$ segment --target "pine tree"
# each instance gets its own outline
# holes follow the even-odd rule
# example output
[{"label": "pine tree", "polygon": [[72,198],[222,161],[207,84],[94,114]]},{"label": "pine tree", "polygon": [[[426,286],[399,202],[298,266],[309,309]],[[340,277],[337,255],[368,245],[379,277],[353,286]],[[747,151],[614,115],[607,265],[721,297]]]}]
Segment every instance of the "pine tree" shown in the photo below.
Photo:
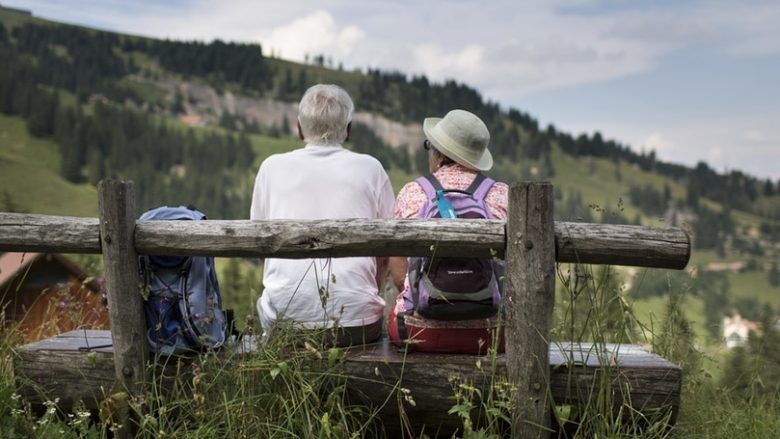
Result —
[{"label": "pine tree", "polygon": [[777,261],[773,261],[770,268],[768,275],[768,280],[770,285],[774,287],[780,286],[780,271]]}]

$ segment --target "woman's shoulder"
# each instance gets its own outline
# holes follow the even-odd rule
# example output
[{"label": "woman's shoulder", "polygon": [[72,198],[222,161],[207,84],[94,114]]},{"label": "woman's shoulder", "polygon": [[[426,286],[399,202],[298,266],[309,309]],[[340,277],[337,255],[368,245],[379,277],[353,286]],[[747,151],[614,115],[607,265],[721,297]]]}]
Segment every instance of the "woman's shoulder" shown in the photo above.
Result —
[{"label": "woman's shoulder", "polygon": [[414,179],[404,184],[399,192],[399,195],[405,192],[411,192],[422,191],[422,187],[420,185],[417,181],[417,179]]},{"label": "woman's shoulder", "polygon": [[490,190],[491,191],[493,191],[507,193],[509,188],[507,183],[502,182],[498,181],[495,181]]}]

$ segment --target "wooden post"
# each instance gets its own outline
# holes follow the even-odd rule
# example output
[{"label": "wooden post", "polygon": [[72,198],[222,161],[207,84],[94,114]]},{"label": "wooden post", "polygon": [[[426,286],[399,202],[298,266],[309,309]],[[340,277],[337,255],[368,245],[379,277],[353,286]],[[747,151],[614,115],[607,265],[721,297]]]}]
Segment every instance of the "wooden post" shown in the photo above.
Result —
[{"label": "wooden post", "polygon": [[549,436],[551,405],[549,389],[549,337],[554,301],[555,273],[555,241],[553,217],[553,186],[546,182],[524,182],[511,184],[509,195],[509,207],[507,223],[506,274],[506,364],[508,381],[517,387],[514,395],[515,412],[513,416],[513,438],[540,438]]},{"label": "wooden post", "polygon": [[[146,337],[146,328],[142,297],[139,291],[138,258],[134,245],[134,232],[136,216],[135,200],[132,182],[126,181],[107,180],[100,182],[98,186],[100,221],[100,238],[105,271],[114,358],[114,368],[117,382],[121,383],[129,396],[141,395],[146,378],[146,366],[148,355],[148,347]],[[127,409],[117,411],[123,419],[118,420],[124,426],[115,433],[122,437],[131,437],[133,429],[128,425]]]}]

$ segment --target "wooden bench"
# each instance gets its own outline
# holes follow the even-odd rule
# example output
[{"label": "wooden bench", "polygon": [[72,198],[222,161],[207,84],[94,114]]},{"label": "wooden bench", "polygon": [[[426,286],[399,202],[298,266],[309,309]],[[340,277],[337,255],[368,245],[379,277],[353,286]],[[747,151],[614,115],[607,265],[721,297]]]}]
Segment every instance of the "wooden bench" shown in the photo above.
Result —
[{"label": "wooden bench", "polygon": [[[412,429],[450,433],[460,427],[461,419],[446,413],[454,404],[451,376],[481,389],[486,389],[491,375],[489,358],[479,356],[414,353],[406,355],[386,340],[376,344],[350,349],[343,370],[350,378],[349,391],[368,405],[381,409],[378,414],[389,431],[400,431],[398,406],[395,392],[401,387],[409,389],[416,405],[403,404]],[[616,413],[620,410],[668,419],[673,425],[679,409],[682,372],[677,365],[636,345],[603,345],[560,343],[549,344],[550,390],[555,404],[582,405],[595,402],[594,390],[602,387],[600,379],[610,382],[609,403]],[[110,331],[77,330],[19,347],[14,363],[15,373],[21,378],[19,392],[32,403],[42,403],[41,395],[56,395],[65,407],[81,400],[88,408],[97,409],[115,381],[113,354]],[[501,353],[496,360],[496,377],[506,378],[506,357]],[[249,341],[236,349],[240,352],[250,352],[256,347]]]},{"label": "wooden bench", "polygon": [[[68,345],[71,333],[22,348],[18,362],[19,372],[52,387],[52,397],[68,398],[80,394],[70,388],[66,376],[91,378],[78,381],[86,395],[95,396],[100,384],[87,385],[87,381],[119,383],[130,395],[142,395],[148,382],[148,357],[142,299],[138,289],[138,255],[204,255],[232,257],[318,258],[358,256],[460,256],[505,258],[506,265],[505,294],[506,353],[498,367],[517,391],[512,393],[512,432],[517,438],[544,437],[549,433],[551,401],[579,403],[595,378],[610,379],[614,404],[644,411],[671,408],[673,421],[679,405],[680,370],[669,362],[631,346],[569,347],[549,342],[555,292],[556,263],[608,264],[683,269],[690,259],[690,239],[683,229],[553,222],[553,186],[544,182],[513,183],[510,187],[507,220],[370,220],[360,219],[301,221],[137,221],[132,182],[109,180],[98,184],[100,215],[99,219],[0,213],[0,250],[78,253],[102,253],[110,312],[112,349],[89,353],[52,347]],[[434,422],[452,402],[447,391],[450,372],[479,379],[474,357],[412,355],[405,363],[387,346],[350,355],[347,367],[357,387],[366,386],[364,394],[373,397],[392,387],[403,364],[404,379],[416,385],[403,386],[419,389],[415,399],[426,402],[409,410],[409,420],[417,424]],[[59,365],[74,366],[78,372],[56,376]],[[132,437],[131,423],[128,431],[118,430],[117,437]],[[378,371],[382,379],[362,379]]]}]

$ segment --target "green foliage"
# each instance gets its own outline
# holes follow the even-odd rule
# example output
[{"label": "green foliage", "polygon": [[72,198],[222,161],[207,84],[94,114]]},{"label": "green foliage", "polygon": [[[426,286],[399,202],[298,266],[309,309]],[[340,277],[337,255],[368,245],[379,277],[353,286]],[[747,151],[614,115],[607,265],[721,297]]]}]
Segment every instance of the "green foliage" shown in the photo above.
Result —
[{"label": "green foliage", "polygon": [[711,337],[720,337],[721,331],[721,320],[728,313],[731,302],[731,288],[729,277],[723,272],[718,272],[699,270],[695,283],[693,287],[696,295],[702,298],[704,305],[705,326]]},{"label": "green foliage", "polygon": [[763,319],[760,332],[750,334],[747,345],[735,348],[728,357],[724,369],[721,385],[731,390],[734,395],[756,403],[764,403],[769,402],[773,404],[780,403],[780,333],[775,325],[776,320],[773,313],[767,313]]},{"label": "green foliage", "polygon": [[663,194],[651,185],[647,185],[643,187],[633,186],[629,189],[629,200],[636,206],[648,215],[656,216],[661,215],[665,212],[667,206]]},{"label": "green foliage", "polygon": [[256,307],[256,302],[262,291],[262,268],[257,260],[253,260],[238,258],[217,258],[216,262],[219,275],[220,289],[224,307],[233,310],[236,322],[239,330],[252,325],[257,314]]},{"label": "green foliage", "polygon": [[702,204],[697,211],[697,217],[693,224],[694,244],[696,248],[705,249],[711,249],[715,248],[726,239],[726,236],[734,233],[735,229],[734,221],[731,216],[731,210],[726,207],[720,212],[717,212],[708,208]]},{"label": "green foliage", "polygon": [[347,143],[347,147],[356,152],[368,154],[378,159],[385,169],[389,169],[394,167],[410,173],[411,169],[410,157],[405,148],[393,148],[383,142],[374,132],[370,127],[361,123],[352,122],[351,141]]},{"label": "green foliage", "polygon": [[780,269],[778,269],[778,265],[777,261],[772,261],[768,275],[768,279],[770,286],[775,287],[780,286]]},{"label": "green foliage", "polygon": [[676,270],[653,269],[651,270],[643,270],[629,289],[629,293],[632,298],[641,299],[653,297],[662,297],[675,291],[686,291],[690,289],[692,281],[687,272]]},{"label": "green foliage", "polygon": [[192,129],[172,129],[147,114],[101,102],[95,103],[93,114],[58,106],[57,95],[24,82],[21,88],[7,90],[15,96],[10,111],[25,116],[31,134],[41,136],[52,134],[60,149],[62,176],[74,183],[88,182],[93,185],[105,178],[131,178],[137,185],[138,205],[142,211],[163,204],[194,204],[213,218],[244,218],[250,195],[248,190],[239,191],[245,176],[241,171],[247,169],[254,161],[252,146],[248,136],[223,135],[213,131],[197,136]]},{"label": "green foliage", "polygon": [[217,40],[207,43],[192,41],[185,41],[125,39],[122,44],[122,48],[127,51],[137,51],[156,58],[161,66],[169,71],[188,77],[203,77],[217,85],[232,83],[238,84],[243,90],[259,92],[265,91],[271,83],[272,76],[259,45],[228,42]]},{"label": "green foliage", "polygon": [[552,337],[561,340],[574,340],[616,343],[630,343],[636,341],[638,336],[636,319],[625,295],[625,286],[616,270],[610,266],[594,267],[582,264],[559,265],[558,275],[562,288],[561,304],[556,311],[556,322]]},{"label": "green foliage", "polygon": [[0,114],[0,136],[4,139],[0,144],[0,180],[4,192],[10,195],[7,199],[0,197],[1,202],[12,208],[6,211],[42,213],[64,215],[97,216],[97,200],[95,188],[71,183],[59,176],[60,164],[57,146],[49,139],[39,139],[29,135],[24,120],[18,117],[11,117]]},{"label": "green foliage", "polygon": [[668,286],[668,295],[665,313],[659,333],[653,339],[653,351],[675,363],[683,368],[683,374],[690,379],[698,375],[702,364],[702,355],[695,346],[695,335],[691,324],[684,312],[684,301],[688,290],[679,287],[675,288],[670,282]]},{"label": "green foliage", "polygon": [[594,222],[593,211],[584,201],[581,192],[577,191],[573,191],[564,196],[562,200],[556,200],[554,212],[557,219],[560,219],[565,221],[588,222]]}]

